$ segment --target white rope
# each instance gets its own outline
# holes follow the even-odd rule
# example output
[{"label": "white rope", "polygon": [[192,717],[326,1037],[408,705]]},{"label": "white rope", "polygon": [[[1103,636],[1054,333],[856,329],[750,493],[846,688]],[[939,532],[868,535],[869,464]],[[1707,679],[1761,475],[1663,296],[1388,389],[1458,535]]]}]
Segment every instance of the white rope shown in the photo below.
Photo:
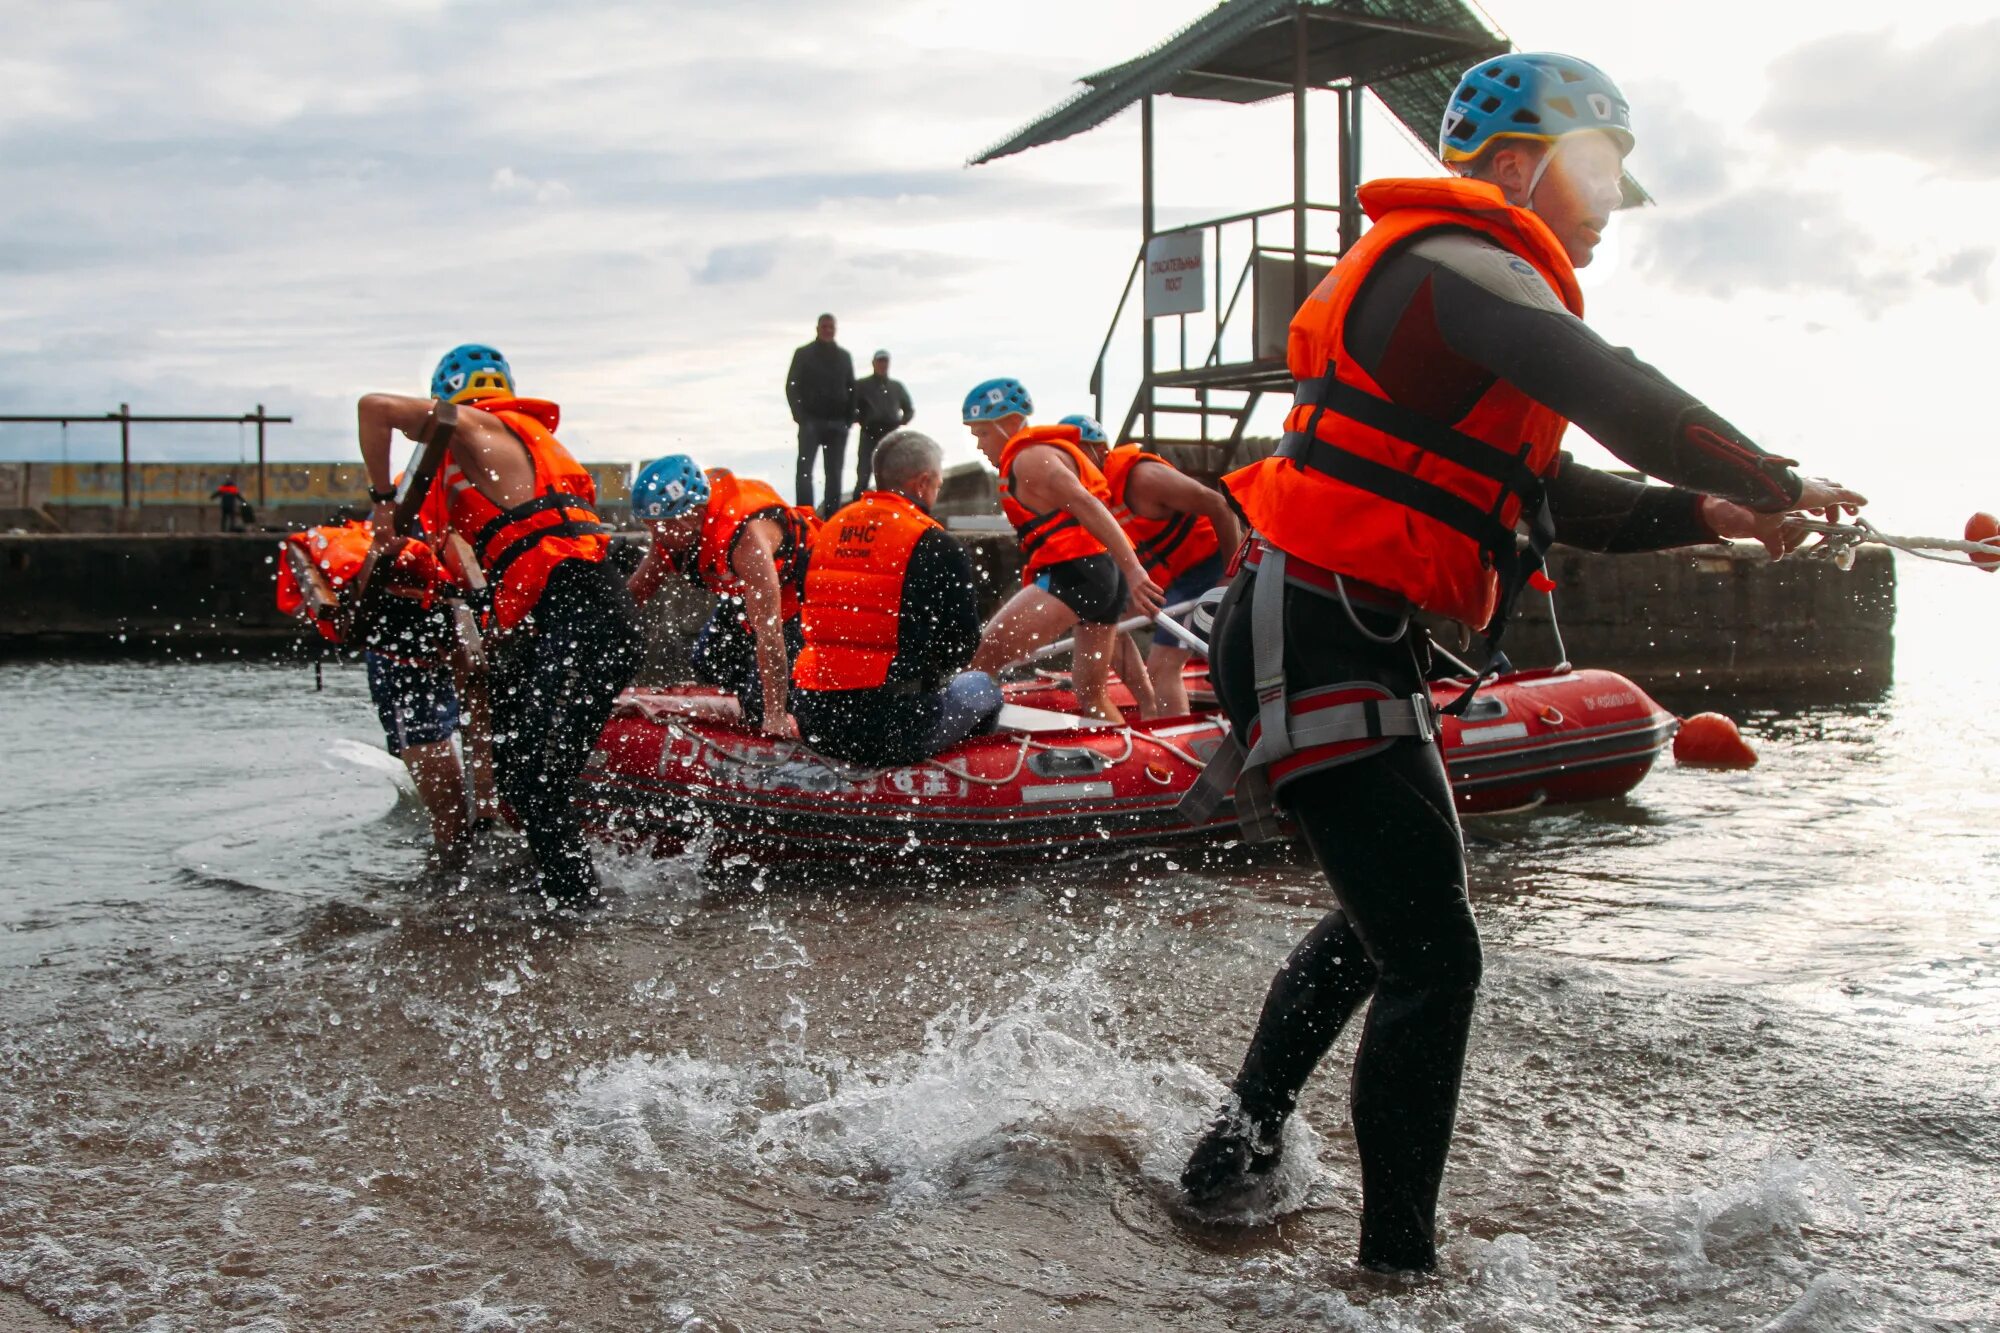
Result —
[{"label": "white rope", "polygon": [[1865,544],[1885,546],[1921,559],[1970,567],[1980,567],[1971,559],[1952,559],[1940,552],[2000,558],[2000,545],[1957,539],[1894,535],[1881,532],[1862,518],[1849,525],[1793,517],[1785,522],[1785,529],[1821,536],[1821,542],[1793,553],[1801,556],[1832,559],[1843,568],[1851,567],[1855,547]]}]

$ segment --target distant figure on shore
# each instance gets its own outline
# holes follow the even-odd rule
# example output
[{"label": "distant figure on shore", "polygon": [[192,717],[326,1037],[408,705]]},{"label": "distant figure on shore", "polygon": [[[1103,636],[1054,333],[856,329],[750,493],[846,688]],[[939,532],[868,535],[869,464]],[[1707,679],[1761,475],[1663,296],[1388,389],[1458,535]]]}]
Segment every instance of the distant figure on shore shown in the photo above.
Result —
[{"label": "distant figure on shore", "polygon": [[209,497],[218,502],[221,532],[239,532],[245,530],[248,507],[240,490],[235,483],[233,477],[225,477]]},{"label": "distant figure on shore", "polygon": [[848,431],[855,419],[856,381],[850,354],[835,342],[836,319],[829,313],[818,316],[815,340],[795,350],[786,381],[786,393],[791,414],[798,427],[798,452],[795,498],[799,506],[814,506],[813,469],[816,455],[824,451],[825,494],[819,511],[824,518],[839,505]]},{"label": "distant figure on shore", "polygon": [[872,360],[872,374],[857,381],[856,402],[860,434],[855,499],[869,489],[874,451],[885,436],[910,422],[915,415],[909,392],[902,383],[889,377],[890,354],[885,348],[875,351]]}]

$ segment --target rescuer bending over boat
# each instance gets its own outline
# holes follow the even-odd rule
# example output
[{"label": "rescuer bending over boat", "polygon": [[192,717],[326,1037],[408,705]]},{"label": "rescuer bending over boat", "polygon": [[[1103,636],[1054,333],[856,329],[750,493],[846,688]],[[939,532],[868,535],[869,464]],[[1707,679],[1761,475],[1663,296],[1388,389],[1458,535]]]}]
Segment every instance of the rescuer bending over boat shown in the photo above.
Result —
[{"label": "rescuer bending over boat", "polygon": [[[1153,582],[1112,513],[1105,478],[1081,447],[1079,430],[1073,425],[1029,426],[1032,401],[1021,381],[999,377],[977,385],[965,400],[962,416],[983,454],[998,470],[1002,508],[1017,534],[1025,561],[1022,588],[988,622],[971,668],[993,675],[1075,626],[1072,678],[1081,711],[1105,721],[1123,720],[1108,691],[1118,616],[1128,603],[1135,614],[1155,615],[1162,608],[1161,589]],[[1144,698],[1151,690],[1141,673],[1126,684]]]},{"label": "rescuer bending over boat", "polygon": [[800,648],[799,608],[807,556],[820,520],[809,505],[790,506],[766,482],[740,477],[725,468],[699,469],[687,455],[671,455],[646,466],[634,487],[634,514],[645,522],[653,541],[628,584],[640,604],[653,598],[670,575],[680,575],[721,599],[692,646],[697,678],[735,693],[744,719],[770,735],[797,736],[797,724],[787,706],[792,659]]},{"label": "rescuer bending over boat", "polygon": [[457,404],[447,458],[431,486],[441,492],[450,528],[470,544],[491,591],[492,683],[496,780],[522,829],[536,865],[535,889],[548,907],[583,907],[598,896],[597,878],[571,796],[619,693],[637,669],[640,644],[630,595],[606,564],[607,530],[594,514],[595,482],[554,436],[560,410],[551,402],[516,398],[508,362],[493,348],[468,343],[445,355],[434,372],[429,399],[377,393],[361,397],[357,409],[360,448],[369,479],[375,542],[385,545],[391,538],[395,510],[390,457],[393,432],[427,442],[440,421],[440,404]]},{"label": "rescuer bending over boat", "polygon": [[[1172,607],[1196,600],[1224,582],[1226,561],[1242,544],[1242,527],[1224,494],[1184,474],[1165,458],[1133,444],[1110,448],[1107,436],[1095,418],[1080,414],[1063,418],[1062,424],[1077,426],[1082,446],[1104,475],[1113,513],[1147,571],[1164,588],[1163,603]],[[1190,710],[1182,673],[1193,653],[1167,629],[1156,628],[1142,669],[1151,682],[1153,701],[1150,709],[1142,706],[1142,716],[1181,716]],[[1138,674],[1137,649],[1121,634],[1117,643],[1117,668],[1122,679]]]},{"label": "rescuer bending over boat", "polygon": [[[1859,506],[1860,494],[1799,475],[1663,376],[1586,328],[1574,269],[1587,263],[1620,197],[1622,161],[1633,145],[1625,97],[1599,69],[1566,55],[1515,53],[1483,62],[1464,73],[1448,106],[1439,149],[1454,178],[1373,181],[1359,195],[1372,222],[1292,319],[1287,357],[1298,391],[1278,453],[1224,478],[1257,538],[1217,615],[1210,672],[1244,746],[1209,765],[1223,791],[1239,763],[1238,805],[1278,791],[1331,884],[1338,906],[1295,949],[1274,978],[1228,1105],[1193,1151],[1182,1178],[1191,1201],[1213,1201],[1272,1169],[1299,1090],[1357,1007],[1370,1004],[1355,1060],[1351,1108],[1362,1178],[1360,1261],[1376,1269],[1425,1270],[1436,1264],[1434,1220],[1482,957],[1466,889],[1461,837],[1426,694],[1427,641],[1409,631],[1411,613],[1426,610],[1487,630],[1490,647],[1550,541],[1601,551],[1644,551],[1731,537],[1756,537],[1778,552],[1795,540],[1779,529],[1788,512]],[[1677,485],[1651,488],[1581,466],[1557,447],[1572,419],[1628,464]],[[1515,522],[1527,522],[1533,546],[1517,554]]]}]

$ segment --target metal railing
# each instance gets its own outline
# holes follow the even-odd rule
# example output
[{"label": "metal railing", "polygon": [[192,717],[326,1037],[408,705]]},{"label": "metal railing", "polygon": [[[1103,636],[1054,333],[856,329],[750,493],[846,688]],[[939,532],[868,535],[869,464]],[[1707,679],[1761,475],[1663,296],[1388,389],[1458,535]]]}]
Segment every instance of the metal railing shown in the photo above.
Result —
[{"label": "metal railing", "polygon": [[287,415],[268,415],[260,403],[253,413],[232,416],[216,415],[134,415],[126,403],[121,403],[118,411],[98,414],[48,415],[0,415],[0,424],[58,424],[65,428],[72,424],[119,424],[120,431],[121,508],[131,508],[131,467],[130,428],[133,423],[169,424],[256,424],[258,503],[260,507],[267,503],[266,450],[265,428],[266,424],[289,424],[293,419]]},{"label": "metal railing", "polygon": [[[1338,257],[1337,246],[1310,243],[1322,229],[1329,239],[1337,238],[1342,212],[1340,206],[1310,203],[1278,205],[1158,230],[1153,238],[1199,232],[1206,233],[1203,261],[1214,279],[1211,294],[1202,311],[1154,317],[1151,365],[1142,349],[1136,390],[1121,434],[1129,436],[1136,421],[1162,410],[1199,417],[1201,440],[1209,441],[1211,417],[1238,418],[1238,409],[1214,404],[1210,393],[1231,388],[1227,383],[1192,388],[1193,403],[1164,405],[1157,402],[1161,378],[1196,370],[1259,365],[1254,330],[1237,317],[1246,288],[1254,291],[1259,258],[1329,263]],[[1088,381],[1097,417],[1104,421],[1108,373],[1122,331],[1130,333],[1126,316],[1134,290],[1144,277],[1148,243],[1142,243],[1129,269]],[[1225,278],[1232,255],[1242,255],[1225,300]],[[1302,293],[1287,293],[1284,299],[1294,309]],[[1199,359],[1191,360],[1190,334]],[[1146,314],[1140,309],[1141,343]],[[1304,215],[1306,236],[1297,234]],[[1171,319],[1171,334],[1160,326]]]}]

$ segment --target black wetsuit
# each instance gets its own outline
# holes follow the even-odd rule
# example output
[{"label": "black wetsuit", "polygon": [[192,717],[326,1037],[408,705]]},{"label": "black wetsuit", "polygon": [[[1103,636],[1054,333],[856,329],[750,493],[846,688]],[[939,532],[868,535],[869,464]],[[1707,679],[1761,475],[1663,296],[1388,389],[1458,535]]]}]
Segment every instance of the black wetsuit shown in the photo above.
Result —
[{"label": "black wetsuit", "polygon": [[[1449,1145],[1482,952],[1466,891],[1461,835],[1439,748],[1406,738],[1346,764],[1309,773],[1284,786],[1283,801],[1334,890],[1338,906],[1294,950],[1273,981],[1234,1089],[1241,1112],[1226,1111],[1196,1149],[1182,1180],[1194,1199],[1212,1198],[1276,1162],[1278,1131],[1306,1080],[1360,1003],[1371,1001],[1353,1072],[1351,1108],[1363,1180],[1360,1258],[1370,1266],[1421,1270],[1435,1264],[1434,1211]],[[1502,377],[1581,426],[1633,467],[1695,489],[1646,486],[1562,459],[1548,489],[1560,541],[1604,552],[1658,549],[1713,539],[1697,510],[1704,491],[1763,509],[1780,509],[1799,495],[1800,480],[1658,372],[1598,339],[1538,279],[1523,283],[1508,254],[1476,234],[1423,233],[1379,260],[1350,311],[1344,344],[1393,399],[1439,421],[1456,422]],[[1377,680],[1401,698],[1424,688],[1426,649],[1409,634],[1383,644],[1363,633],[1338,603],[1296,585],[1285,592],[1285,664],[1291,693],[1344,681]],[[1242,738],[1257,714],[1248,607],[1256,571],[1244,568],[1218,611],[1213,662],[1218,693]],[[1361,606],[1354,615],[1375,636],[1393,636],[1402,616]]]},{"label": "black wetsuit", "polygon": [[564,905],[582,905],[596,894],[597,881],[574,798],[577,780],[597,743],[619,692],[631,681],[640,661],[641,641],[630,593],[608,563],[572,559],[556,564],[528,619],[506,637],[494,658],[492,692],[496,783],[521,825],[537,868],[537,889],[546,897]]}]

